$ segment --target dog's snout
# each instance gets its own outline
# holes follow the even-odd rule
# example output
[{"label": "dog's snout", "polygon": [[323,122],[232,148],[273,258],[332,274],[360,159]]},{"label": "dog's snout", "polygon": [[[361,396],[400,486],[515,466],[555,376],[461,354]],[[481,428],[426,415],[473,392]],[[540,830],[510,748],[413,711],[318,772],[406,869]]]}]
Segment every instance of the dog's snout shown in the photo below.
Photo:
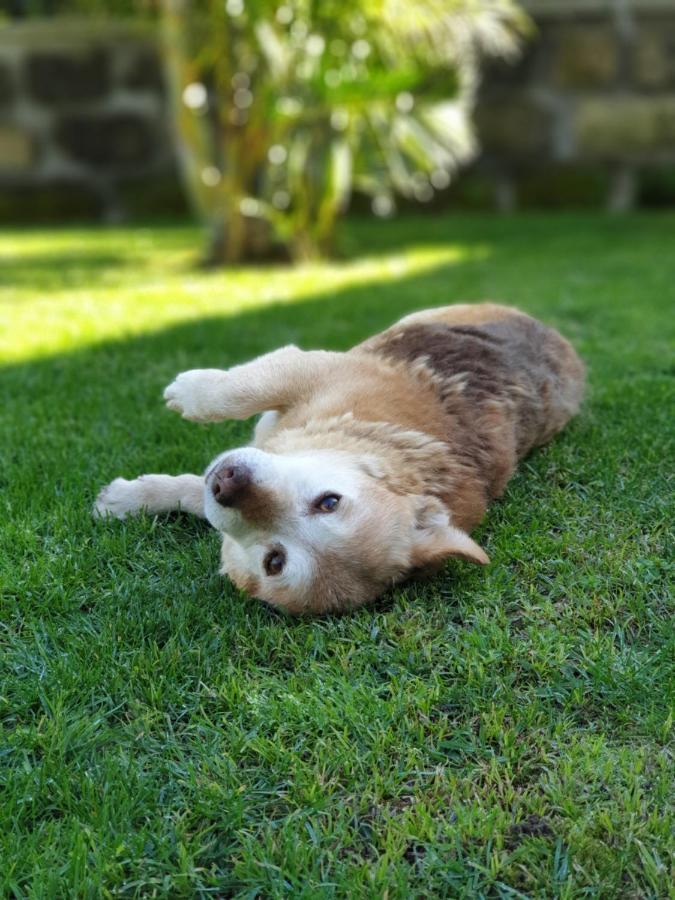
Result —
[{"label": "dog's snout", "polygon": [[241,464],[223,463],[212,475],[210,481],[211,490],[216,502],[224,506],[231,506],[251,482],[251,473],[247,466]]}]

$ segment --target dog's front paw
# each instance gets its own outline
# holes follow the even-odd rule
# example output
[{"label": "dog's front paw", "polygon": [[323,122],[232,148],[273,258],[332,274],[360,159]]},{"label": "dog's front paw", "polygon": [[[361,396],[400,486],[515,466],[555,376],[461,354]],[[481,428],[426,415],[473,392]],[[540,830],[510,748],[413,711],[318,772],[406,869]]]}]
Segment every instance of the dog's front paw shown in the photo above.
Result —
[{"label": "dog's front paw", "polygon": [[168,408],[181,414],[183,418],[193,421],[203,422],[216,420],[222,418],[223,396],[224,384],[226,373],[215,369],[197,369],[181,373],[176,378],[165,390],[163,395]]},{"label": "dog's front paw", "polygon": [[138,479],[130,481],[120,477],[114,480],[101,490],[94,504],[93,515],[97,518],[104,518],[109,515],[123,520],[128,515],[140,512],[144,507],[144,491]]}]

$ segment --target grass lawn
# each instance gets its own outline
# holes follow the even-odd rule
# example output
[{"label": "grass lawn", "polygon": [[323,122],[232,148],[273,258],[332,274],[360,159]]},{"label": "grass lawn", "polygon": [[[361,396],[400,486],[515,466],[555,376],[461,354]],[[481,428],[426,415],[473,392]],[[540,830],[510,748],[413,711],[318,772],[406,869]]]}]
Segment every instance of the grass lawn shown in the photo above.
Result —
[{"label": "grass lawn", "polygon": [[[0,895],[22,897],[178,896],[261,897],[665,897],[672,890],[674,773],[672,548],[673,344],[675,337],[675,214],[611,219],[603,216],[453,217],[351,222],[345,231],[343,262],[293,271],[281,267],[205,273],[189,267],[200,238],[193,227],[4,232],[0,236],[0,282],[3,366],[0,370],[0,584]],[[454,561],[432,582],[395,591],[376,606],[342,618],[292,621],[243,596],[217,575],[218,537],[203,523],[177,516],[95,524],[89,510],[98,487],[117,475],[202,470],[214,454],[248,439],[248,424],[195,426],[164,410],[160,391],[180,369],[234,363],[290,341],[309,347],[345,348],[415,308],[488,298],[510,302],[562,329],[589,364],[589,395],[583,412],[557,441],[528,458],[478,533],[493,562],[486,570]]]}]

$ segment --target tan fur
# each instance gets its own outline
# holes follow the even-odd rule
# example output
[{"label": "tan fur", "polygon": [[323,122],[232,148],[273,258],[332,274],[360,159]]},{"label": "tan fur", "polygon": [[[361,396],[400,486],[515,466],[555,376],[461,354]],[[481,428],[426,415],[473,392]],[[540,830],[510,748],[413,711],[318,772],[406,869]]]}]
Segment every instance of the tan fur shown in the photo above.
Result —
[{"label": "tan fur", "polygon": [[[304,352],[290,346],[228,371],[199,370],[183,373],[164,392],[169,407],[198,422],[243,417],[266,411],[256,429],[253,447],[229,452],[215,460],[204,478],[149,476],[153,483],[115,481],[99,498],[96,511],[122,516],[142,508],[154,512],[181,505],[206,516],[223,533],[222,568],[240,588],[291,612],[341,610],[361,605],[414,570],[433,570],[451,555],[483,564],[488,558],[467,533],[481,521],[490,500],[502,493],[520,457],[557,433],[578,409],[584,381],[583,367],[571,346],[560,335],[517,310],[490,303],[447,307],[415,313],[346,353]],[[251,484],[231,508],[217,505],[211,493],[211,477],[218,466],[243,463],[253,472]],[[329,518],[317,511],[316,496],[326,491],[340,495],[339,508]],[[284,550],[285,560],[281,574],[265,572],[264,556],[277,546]],[[194,499],[198,484],[204,487],[202,508]]]},{"label": "tan fur", "polygon": [[490,302],[484,302],[479,304],[457,304],[450,306],[416,312],[402,318],[393,328],[415,324],[435,322],[441,322],[448,325],[478,325],[488,322],[500,321],[511,317],[524,316],[525,314],[513,307],[508,307]]}]

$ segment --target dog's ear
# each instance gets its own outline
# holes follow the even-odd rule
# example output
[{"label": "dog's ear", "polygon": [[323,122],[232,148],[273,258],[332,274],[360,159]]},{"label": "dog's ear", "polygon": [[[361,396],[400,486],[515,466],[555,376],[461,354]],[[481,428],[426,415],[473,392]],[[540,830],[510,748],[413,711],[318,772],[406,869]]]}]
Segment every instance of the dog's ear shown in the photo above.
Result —
[{"label": "dog's ear", "polygon": [[416,509],[410,563],[411,568],[419,568],[428,569],[438,567],[447,557],[458,557],[484,566],[490,561],[484,550],[464,531],[451,525],[445,507],[436,497],[422,497]]}]

